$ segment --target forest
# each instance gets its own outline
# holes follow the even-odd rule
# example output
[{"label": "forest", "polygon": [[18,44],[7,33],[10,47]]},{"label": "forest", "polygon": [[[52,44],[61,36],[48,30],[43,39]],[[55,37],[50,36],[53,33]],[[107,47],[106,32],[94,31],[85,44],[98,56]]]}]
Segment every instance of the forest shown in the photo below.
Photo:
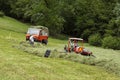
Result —
[{"label": "forest", "polygon": [[87,43],[88,41],[91,45],[98,46],[102,46],[105,48],[120,49],[120,4],[119,0],[0,0],[0,17],[4,16],[4,15],[12,17],[24,22],[30,23],[33,25],[40,25],[48,27],[50,31],[50,35],[52,36],[56,36],[60,34],[65,35],[67,35],[75,37],[79,37],[83,38]]}]

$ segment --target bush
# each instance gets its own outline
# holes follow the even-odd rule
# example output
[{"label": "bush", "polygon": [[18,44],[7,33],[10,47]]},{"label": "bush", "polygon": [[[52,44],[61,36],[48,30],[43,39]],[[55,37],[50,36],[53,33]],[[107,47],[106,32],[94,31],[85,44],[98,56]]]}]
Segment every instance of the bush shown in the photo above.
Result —
[{"label": "bush", "polygon": [[3,17],[4,15],[4,14],[1,10],[0,12],[0,17]]},{"label": "bush", "polygon": [[62,40],[67,40],[68,38],[68,36],[63,34],[56,34],[56,35],[51,37],[56,38]]},{"label": "bush", "polygon": [[88,40],[89,35],[90,37],[91,31],[88,29],[84,30],[84,31],[82,35],[82,38],[86,40],[87,42]]},{"label": "bush", "polygon": [[89,44],[92,45],[97,46],[101,46],[102,42],[102,40],[100,34],[94,34],[96,35],[91,35],[88,40]]},{"label": "bush", "polygon": [[120,38],[115,38],[117,37],[108,36],[110,37],[105,37],[102,41],[102,46],[105,48],[109,48],[113,49],[120,50]]}]

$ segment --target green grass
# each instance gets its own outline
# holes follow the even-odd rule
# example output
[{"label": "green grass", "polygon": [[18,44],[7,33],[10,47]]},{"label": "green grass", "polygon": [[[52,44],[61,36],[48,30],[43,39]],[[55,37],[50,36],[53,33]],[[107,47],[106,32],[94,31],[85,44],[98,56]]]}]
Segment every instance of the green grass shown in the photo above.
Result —
[{"label": "green grass", "polygon": [[[21,49],[17,49],[15,45],[19,46],[21,41],[25,42],[25,36],[24,31],[25,33],[28,27],[28,26],[22,23],[17,21],[14,19],[7,17],[3,17],[5,18],[0,18],[0,80],[119,80],[120,78],[116,75],[112,73],[108,72],[103,68],[100,67],[87,65],[70,61],[60,58],[49,58],[39,57],[32,54],[29,54]],[[46,46],[35,43],[35,44],[39,46],[32,48],[34,47],[29,46],[29,44],[27,44],[29,50],[31,49],[40,51],[40,53],[44,53],[46,49],[50,49],[53,50],[55,49],[59,51],[63,51],[64,44],[68,43],[67,42],[66,40],[61,40],[50,38],[49,37],[49,41],[48,46]],[[113,57],[114,61],[117,62],[119,55],[119,51],[110,50],[94,47],[92,47],[87,44],[85,44],[87,48],[91,49],[93,52],[99,59],[104,58],[108,58],[108,59]],[[116,54],[116,56],[112,56],[114,55],[112,53]],[[111,55],[106,55],[109,54]],[[119,64],[119,61],[118,62]]]},{"label": "green grass", "polygon": [[12,32],[22,33],[26,32],[24,31],[29,27],[27,25],[19,22],[12,18],[8,17],[2,17],[4,18],[0,18],[0,29],[8,30]]}]

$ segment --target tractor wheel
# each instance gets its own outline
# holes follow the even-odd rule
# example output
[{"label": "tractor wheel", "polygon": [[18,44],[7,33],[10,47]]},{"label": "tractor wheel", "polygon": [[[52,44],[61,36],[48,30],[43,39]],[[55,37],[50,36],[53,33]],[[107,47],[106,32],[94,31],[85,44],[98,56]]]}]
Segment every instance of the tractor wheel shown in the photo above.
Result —
[{"label": "tractor wheel", "polygon": [[47,45],[48,41],[49,40],[42,40],[42,43],[46,45]]},{"label": "tractor wheel", "polygon": [[67,49],[69,48],[65,45],[64,50],[67,52],[71,52],[71,49]]},{"label": "tractor wheel", "polygon": [[91,56],[91,54],[88,54],[88,56]]},{"label": "tractor wheel", "polygon": [[47,45],[48,41],[49,40],[44,40],[45,45]]},{"label": "tractor wheel", "polygon": [[64,49],[67,53],[68,51],[67,50],[67,46],[65,45]]},{"label": "tractor wheel", "polygon": [[35,38],[33,38],[36,43],[37,41],[37,39]]},{"label": "tractor wheel", "polygon": [[28,39],[30,38],[26,38],[26,41],[30,40]]}]

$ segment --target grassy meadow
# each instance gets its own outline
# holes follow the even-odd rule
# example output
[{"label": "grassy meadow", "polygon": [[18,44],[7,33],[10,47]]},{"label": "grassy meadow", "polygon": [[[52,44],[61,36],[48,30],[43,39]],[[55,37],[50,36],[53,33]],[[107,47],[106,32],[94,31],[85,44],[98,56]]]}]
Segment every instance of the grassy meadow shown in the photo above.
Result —
[{"label": "grassy meadow", "polygon": [[[117,50],[105,49],[97,47],[94,47],[87,44],[85,44],[85,47],[93,52],[96,57],[94,60],[88,57],[83,56],[79,55],[73,54],[72,53],[67,55],[64,53],[60,53],[58,52],[62,52],[65,44],[67,44],[67,40],[60,40],[52,38],[49,38],[49,41],[47,46],[43,45],[39,43],[35,43],[35,47],[30,46],[29,44],[30,43],[25,41],[25,33],[27,30],[27,29],[29,26],[18,21],[12,18],[8,17],[2,17],[4,18],[0,18],[0,80],[118,80],[120,79],[119,75],[120,65],[119,56],[120,58],[120,51]],[[48,49],[52,50],[50,57],[51,58],[45,58],[43,57],[45,52]],[[92,63],[92,61],[96,63],[97,66],[96,66],[88,65]],[[91,62],[85,61],[88,60],[91,59]],[[100,61],[102,62],[98,64],[97,61],[97,59],[99,63]],[[109,68],[109,66],[113,66]],[[102,61],[103,59],[103,63]],[[111,73],[110,71],[111,69]]]}]

